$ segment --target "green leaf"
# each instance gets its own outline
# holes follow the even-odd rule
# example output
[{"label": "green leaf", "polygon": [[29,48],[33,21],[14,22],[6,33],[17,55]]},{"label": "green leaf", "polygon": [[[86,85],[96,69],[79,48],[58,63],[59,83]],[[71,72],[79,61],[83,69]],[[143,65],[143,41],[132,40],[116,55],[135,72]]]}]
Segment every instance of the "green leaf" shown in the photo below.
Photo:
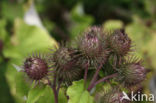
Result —
[{"label": "green leaf", "polygon": [[69,87],[67,91],[67,95],[69,96],[69,100],[68,103],[94,103],[94,100],[92,96],[91,97],[88,91],[84,89],[84,81],[82,80],[74,82],[73,81],[73,85]]},{"label": "green leaf", "polygon": [[108,30],[108,31],[117,29],[121,29],[123,26],[123,22],[119,20],[108,20],[108,22],[107,20],[105,24],[104,22],[103,28],[104,26],[104,30]]},{"label": "green leaf", "polygon": [[134,22],[130,24],[127,26],[126,27],[126,32],[132,40],[135,45],[136,45],[135,50],[136,50],[135,55],[137,55],[139,57],[143,57],[145,52],[149,51],[148,48],[149,50],[149,46],[147,44],[153,39],[152,37],[152,33],[150,29],[144,25],[142,24],[143,20],[136,16],[135,18],[134,16]]},{"label": "green leaf", "polygon": [[[50,89],[49,85],[44,93],[44,94],[41,98],[40,97],[36,103],[54,103],[54,94],[51,88]],[[59,92],[58,99],[59,103],[67,103],[67,99],[63,90],[64,89],[60,89]]]},{"label": "green leaf", "polygon": [[28,94],[28,98],[27,103],[35,103],[40,97],[44,95],[44,93],[46,90],[47,89],[46,86],[41,85],[43,86],[41,86],[39,85],[35,87],[30,90]]},{"label": "green leaf", "polygon": [[6,29],[5,28],[7,23],[5,19],[0,19],[0,39],[4,41],[6,39],[7,33]]},{"label": "green leaf", "polygon": [[156,31],[155,33],[152,40],[150,41],[147,47],[148,47],[148,51],[150,59],[151,59],[150,64],[152,64],[153,67],[156,68],[156,62],[155,64],[156,58],[156,50],[155,46],[156,42]]},{"label": "green leaf", "polygon": [[[54,103],[54,95],[51,88],[49,86],[45,91],[42,97],[41,97],[35,102],[38,103]],[[61,102],[60,101],[60,103],[61,103]]]},{"label": "green leaf", "polygon": [[17,103],[24,103],[25,101],[24,97],[28,94],[29,89],[30,85],[30,81],[31,83],[30,79],[25,78],[27,77],[24,72],[19,72],[13,67],[12,63],[14,62],[15,64],[21,61],[17,59],[11,59],[8,63],[5,75],[7,79],[9,87],[10,87],[10,91],[16,102]]},{"label": "green leaf", "polygon": [[5,18],[10,21],[13,22],[16,17],[18,17],[22,18],[24,13],[23,4],[21,3],[15,3],[5,2],[6,1],[2,2],[0,6],[1,6],[2,10],[1,11],[2,17]]},{"label": "green leaf", "polygon": [[65,91],[62,87],[59,91],[59,97],[58,95],[59,103],[67,103],[67,98],[65,94]]},{"label": "green leaf", "polygon": [[155,12],[156,8],[155,4],[156,6],[156,1],[154,0],[145,0],[144,3],[145,1],[144,5],[145,3],[145,7],[147,11],[151,14],[151,16],[155,17]]},{"label": "green leaf", "polygon": [[0,62],[0,84],[1,82],[0,91],[1,91],[0,94],[0,103],[14,103],[14,100],[10,92],[10,89],[6,79],[5,74],[7,66],[7,63],[5,62]]},{"label": "green leaf", "polygon": [[4,48],[3,52],[5,57],[10,58],[6,72],[6,76],[8,83],[10,87],[11,94],[14,96],[16,103],[24,103],[25,101],[23,97],[24,97],[28,94],[29,86],[29,82],[26,82],[27,78],[27,76],[26,76],[20,72],[16,72],[18,71],[13,67],[13,63],[14,64],[21,66],[24,59],[27,55],[33,53],[31,52],[37,51],[48,50],[49,47],[53,48],[55,44],[56,45],[57,45],[56,41],[52,38],[50,36],[46,30],[39,28],[35,26],[31,26],[26,24],[20,19],[16,19],[15,21],[13,38],[12,36],[11,41],[12,39],[11,43],[7,44]]},{"label": "green leaf", "polygon": [[[49,86],[42,86],[44,85],[40,86],[40,85],[36,87],[31,89],[28,94],[28,98],[27,103],[44,103],[42,102],[47,103],[54,103],[54,94],[51,87]],[[63,89],[60,89],[60,91],[58,97],[59,103],[67,103],[67,99],[64,93]]]},{"label": "green leaf", "polygon": [[55,40],[51,38],[47,31],[38,27],[34,26],[31,26],[26,24],[20,19],[16,19],[15,22],[14,30],[15,32],[13,37],[12,38],[12,42],[11,46],[7,45],[9,46],[5,48],[5,52],[4,53],[5,57],[14,58],[22,58],[28,54],[33,52],[35,51],[48,50],[48,48],[53,46],[56,45],[57,45]]}]

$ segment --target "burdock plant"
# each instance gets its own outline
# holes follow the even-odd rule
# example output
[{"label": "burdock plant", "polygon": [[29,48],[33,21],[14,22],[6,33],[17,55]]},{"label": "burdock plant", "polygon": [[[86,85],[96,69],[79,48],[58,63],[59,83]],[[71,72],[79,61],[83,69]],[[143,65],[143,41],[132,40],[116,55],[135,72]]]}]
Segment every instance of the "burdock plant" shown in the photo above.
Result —
[{"label": "burdock plant", "polygon": [[[132,47],[131,39],[128,36],[123,29],[116,30],[111,33],[104,32],[104,31],[101,27],[93,26],[88,29],[78,37],[76,41],[75,40],[76,46],[65,45],[58,45],[60,46],[49,53],[43,58],[40,56],[33,56],[26,58],[23,67],[25,72],[31,80],[39,81],[44,78],[48,81],[48,85],[52,88],[55,98],[55,103],[58,103],[58,98],[59,90],[61,87],[69,89],[68,88],[71,84],[72,86],[72,82],[77,80],[84,79],[84,88],[92,95],[99,94],[96,89],[96,85],[101,84],[97,87],[102,89],[104,84],[106,82],[113,86],[118,87],[118,91],[110,91],[106,95],[106,93],[99,97],[96,101],[98,103],[128,103],[130,102],[121,101],[122,94],[121,89],[124,88],[129,89],[129,86],[141,85],[141,82],[145,80],[147,72],[145,68],[141,63],[141,62],[133,58],[131,59],[127,59],[132,51],[131,47]],[[73,97],[67,97],[69,100]],[[49,72],[53,72],[50,75]],[[94,87],[94,92],[93,90]],[[86,103],[88,102],[83,102]]]}]

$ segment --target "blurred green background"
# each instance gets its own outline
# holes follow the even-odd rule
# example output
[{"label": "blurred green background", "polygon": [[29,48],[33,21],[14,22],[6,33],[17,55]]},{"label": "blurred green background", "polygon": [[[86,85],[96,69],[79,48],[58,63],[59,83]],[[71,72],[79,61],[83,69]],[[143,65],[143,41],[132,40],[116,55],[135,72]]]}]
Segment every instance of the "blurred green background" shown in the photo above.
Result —
[{"label": "blurred green background", "polygon": [[[64,41],[68,41],[72,40],[90,26],[95,25],[102,26],[105,30],[110,31],[115,29],[124,28],[133,41],[134,48],[136,51],[135,55],[143,59],[145,67],[151,69],[151,71],[148,75],[148,77],[144,84],[144,89],[142,90],[146,93],[156,93],[156,85],[151,83],[152,80],[156,81],[155,77],[156,63],[156,0],[0,0],[0,103],[26,103],[27,94],[30,88],[30,80],[27,80],[22,72],[19,72],[14,68],[14,64],[22,66],[22,62],[27,55],[33,52],[37,51],[41,51],[46,52],[47,48],[54,47],[58,43]],[[48,99],[45,103],[51,103]],[[43,95],[43,98],[47,98],[47,97]],[[47,92],[44,93],[47,94]]]}]

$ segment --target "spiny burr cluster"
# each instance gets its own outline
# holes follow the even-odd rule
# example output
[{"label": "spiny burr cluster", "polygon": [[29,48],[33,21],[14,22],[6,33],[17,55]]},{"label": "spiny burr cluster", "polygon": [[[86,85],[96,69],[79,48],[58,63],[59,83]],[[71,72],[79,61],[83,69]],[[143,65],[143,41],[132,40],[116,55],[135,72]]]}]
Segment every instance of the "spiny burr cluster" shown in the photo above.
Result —
[{"label": "spiny burr cluster", "polygon": [[[110,75],[112,76],[105,77],[108,78],[115,76],[117,78],[113,79],[116,83],[117,82],[125,87],[134,86],[140,84],[146,77],[146,72],[147,74],[145,67],[142,66],[141,62],[137,60],[132,58],[135,56],[131,56],[128,60],[130,53],[128,52],[132,52],[131,47],[132,47],[131,40],[128,36],[123,29],[119,30],[116,30],[111,33],[106,32],[100,27],[94,26],[92,27],[91,27],[83,33],[74,41],[76,45],[74,46],[68,45],[64,45],[66,46],[60,45],[58,48],[54,49],[52,53],[45,58],[37,57],[32,56],[27,58],[24,63],[24,70],[29,77],[34,80],[41,80],[42,78],[51,76],[51,78],[55,78],[54,80],[59,82],[60,83],[70,85],[73,81],[83,79],[83,75],[84,75],[84,81],[91,80],[89,79],[85,80],[87,78],[87,74],[92,75],[92,80],[87,90],[90,91],[97,84],[102,82],[106,79],[99,79],[100,75],[100,70],[105,76]],[[117,97],[111,99],[111,100],[107,101],[107,103],[111,103],[112,101],[117,100],[117,98],[122,94],[119,92],[114,93]],[[54,75],[48,75],[48,71],[49,73],[51,69],[53,74]],[[97,78],[98,79],[100,80],[96,82]],[[93,75],[94,71],[96,73]],[[116,73],[113,75],[110,74]],[[104,102],[99,102],[102,103],[106,103]],[[123,103],[127,103],[129,102],[125,102]],[[91,70],[92,72],[89,71]]]},{"label": "spiny burr cluster", "polygon": [[39,80],[46,76],[48,72],[48,66],[45,60],[41,58],[37,57],[30,57],[26,59],[24,63],[24,69],[26,73],[31,79],[35,80]]}]

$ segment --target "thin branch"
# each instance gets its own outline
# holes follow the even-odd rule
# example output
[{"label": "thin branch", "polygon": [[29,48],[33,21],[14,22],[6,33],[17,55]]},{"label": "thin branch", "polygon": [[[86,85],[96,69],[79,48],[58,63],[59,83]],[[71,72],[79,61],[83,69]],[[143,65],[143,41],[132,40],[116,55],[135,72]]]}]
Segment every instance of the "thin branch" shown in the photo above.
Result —
[{"label": "thin branch", "polygon": [[55,103],[58,103],[58,95],[56,87],[56,73],[54,76],[53,86],[52,87],[54,93]]},{"label": "thin branch", "polygon": [[57,89],[57,93],[59,94],[59,91],[62,81],[59,81]]},{"label": "thin branch", "polygon": [[107,80],[108,79],[116,77],[118,74],[119,73],[114,73],[114,74],[104,77],[96,82],[95,81],[95,85],[96,85]]},{"label": "thin branch", "polygon": [[87,62],[85,70],[84,79],[84,87],[86,87],[87,77],[88,72],[89,62]]},{"label": "thin branch", "polygon": [[99,73],[103,65],[103,63],[101,63],[99,67],[97,69],[94,75],[88,88],[88,90],[90,86],[93,85],[96,80]]},{"label": "thin branch", "polygon": [[54,77],[53,86],[56,87],[56,74],[55,72]]},{"label": "thin branch", "polygon": [[88,91],[89,91],[95,86],[100,83],[105,81],[111,78],[113,78],[117,76],[118,74],[119,73],[114,73],[114,74],[104,77],[91,85],[88,87]]},{"label": "thin branch", "polygon": [[55,103],[58,103],[58,95],[57,91],[55,87],[52,87],[54,93]]},{"label": "thin branch", "polygon": [[52,89],[53,90],[55,103],[58,103],[58,93],[56,89],[56,74],[54,77],[53,85],[51,82],[49,79],[50,78],[47,78],[48,82],[48,84]]}]

